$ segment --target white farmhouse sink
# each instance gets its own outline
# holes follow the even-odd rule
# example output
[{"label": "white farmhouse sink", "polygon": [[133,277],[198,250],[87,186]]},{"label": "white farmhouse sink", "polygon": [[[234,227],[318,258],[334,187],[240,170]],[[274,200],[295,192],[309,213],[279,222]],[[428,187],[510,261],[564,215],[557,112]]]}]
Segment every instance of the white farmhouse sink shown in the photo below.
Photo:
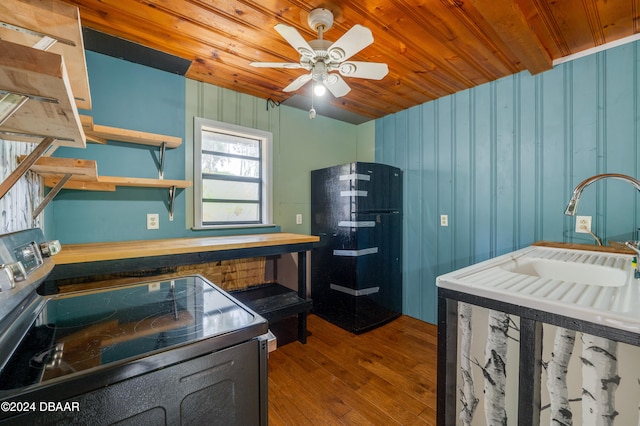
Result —
[{"label": "white farmhouse sink", "polygon": [[593,251],[532,246],[494,258],[438,277],[435,283],[440,287],[579,319],[634,332],[640,333],[640,280],[634,278],[634,270],[631,264],[633,256],[629,254],[608,253]]},{"label": "white farmhouse sink", "polygon": [[628,272],[621,269],[612,267],[578,262],[570,262],[535,258],[531,258],[512,262],[499,267],[503,269],[514,273],[544,278],[589,285],[618,287],[624,285],[628,278]]}]

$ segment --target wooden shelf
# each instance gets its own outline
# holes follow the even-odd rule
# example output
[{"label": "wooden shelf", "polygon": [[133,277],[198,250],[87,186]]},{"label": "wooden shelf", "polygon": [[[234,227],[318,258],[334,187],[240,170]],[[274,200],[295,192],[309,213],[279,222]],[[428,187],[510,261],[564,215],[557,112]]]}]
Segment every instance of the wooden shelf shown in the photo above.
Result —
[{"label": "wooden shelf", "polygon": [[[178,147],[183,142],[181,138],[98,125],[88,116],[79,116],[77,108],[91,109],[91,100],[78,7],[56,0],[3,0],[0,4],[0,100],[6,95],[5,101],[0,103],[0,135],[5,134],[7,139],[39,143],[39,145],[7,179],[0,183],[0,197],[4,196],[17,180],[29,169],[43,176],[45,185],[53,189],[34,211],[35,218],[61,189],[112,191],[121,186],[169,188],[169,211],[172,218],[176,190],[191,187],[190,181],[163,179],[165,149]],[[98,176],[96,161],[64,158],[41,157],[47,152],[50,156],[56,146],[86,147],[87,136],[91,142],[106,143],[106,139],[160,147],[159,179]]]},{"label": "wooden shelf", "polygon": [[36,46],[45,37],[55,40],[55,44],[43,49],[49,52],[63,56],[76,106],[83,109],[91,110],[91,100],[79,11],[77,7],[61,1],[47,0],[1,0],[0,5],[0,24],[0,39],[30,47]]},{"label": "wooden shelf", "polygon": [[[62,176],[68,174],[72,174],[76,180],[98,181],[97,163],[93,160],[87,160],[51,157],[42,157],[31,168],[32,171],[42,176],[58,175]],[[19,160],[22,161],[25,157],[20,155]]]},{"label": "wooden shelf", "polygon": [[0,40],[0,91],[20,95],[25,95],[30,98],[10,116],[0,127],[0,133],[8,134],[11,140],[18,140],[32,142],[39,142],[46,137],[55,138],[58,145],[85,148],[86,139],[75,104],[63,58],[59,55],[2,40]]},{"label": "wooden shelf", "polygon": [[0,183],[0,198],[2,198],[40,157],[51,154],[58,146],[86,147],[86,137],[82,128],[77,108],[91,109],[88,77],[78,8],[57,0],[1,0],[0,5],[0,137],[14,141],[24,141],[38,144],[27,158]]},{"label": "wooden shelf", "polygon": [[[114,177],[116,176],[98,176],[95,181],[91,181],[87,180],[82,177],[79,178],[74,176],[62,187],[65,189],[90,190],[105,191],[113,191],[118,187],[136,187],[159,188],[171,188],[184,189],[191,186],[191,182],[183,180],[156,179],[148,178]],[[54,187],[62,178],[60,174],[52,176],[45,176],[45,186],[50,187]]]},{"label": "wooden shelf", "polygon": [[[158,179],[129,177],[99,176],[98,174],[96,161],[92,160],[87,160],[51,157],[42,157],[31,168],[32,171],[44,177],[45,186],[50,187],[54,187],[62,180],[65,175],[72,175],[62,188],[68,189],[113,191],[118,187],[122,186],[135,187],[170,188],[178,188],[183,189],[191,186],[191,182],[183,180]],[[25,158],[22,155],[20,159]]]},{"label": "wooden shelf", "polygon": [[105,143],[109,140],[161,147],[164,142],[166,148],[178,148],[182,143],[182,139],[178,137],[164,135],[124,129],[94,124],[92,116],[80,115],[81,121],[85,133],[89,141],[97,143]]},{"label": "wooden shelf", "polygon": [[[138,187],[164,188],[169,190],[169,210],[170,218],[173,217],[175,194],[176,190],[191,187],[191,181],[162,179],[98,176],[96,161],[92,160],[86,160],[51,157],[41,157],[29,168],[44,178],[44,185],[52,189],[42,202],[34,211],[35,218],[56,195],[62,189],[101,191],[114,191],[121,186]],[[27,156],[21,156],[20,161],[24,160]]]}]

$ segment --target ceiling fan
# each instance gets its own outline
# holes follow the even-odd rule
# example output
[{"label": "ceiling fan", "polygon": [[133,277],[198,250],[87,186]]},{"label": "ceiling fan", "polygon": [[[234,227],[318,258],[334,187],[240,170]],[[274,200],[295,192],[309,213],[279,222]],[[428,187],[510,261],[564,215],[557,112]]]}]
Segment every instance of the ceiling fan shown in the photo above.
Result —
[{"label": "ceiling fan", "polygon": [[332,12],[327,9],[319,8],[311,11],[308,18],[308,23],[311,28],[318,33],[318,39],[307,42],[294,27],[283,24],[277,24],[274,28],[300,55],[300,63],[262,62],[253,62],[249,65],[256,67],[297,69],[302,68],[310,72],[299,77],[282,90],[286,92],[296,91],[310,81],[314,81],[314,92],[318,95],[324,92],[325,87],[336,97],[341,97],[347,94],[351,89],[341,76],[379,80],[383,78],[388,72],[388,67],[386,63],[346,61],[351,57],[369,45],[374,41],[371,31],[358,23],[335,42],[328,41],[323,39],[324,32],[330,29],[334,20]]}]

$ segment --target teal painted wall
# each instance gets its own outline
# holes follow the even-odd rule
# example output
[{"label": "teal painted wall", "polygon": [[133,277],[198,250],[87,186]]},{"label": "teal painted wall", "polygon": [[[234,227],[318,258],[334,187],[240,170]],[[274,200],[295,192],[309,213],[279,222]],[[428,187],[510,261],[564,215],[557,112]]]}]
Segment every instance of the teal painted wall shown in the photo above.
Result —
[{"label": "teal painted wall", "polygon": [[[176,200],[174,221],[169,222],[167,206],[168,190],[152,188],[132,188],[122,187],[113,192],[62,190],[47,208],[45,231],[47,237],[59,239],[63,243],[128,240],[185,235],[185,212],[184,191],[179,192]],[[185,81],[184,77],[156,70],[88,51],[86,55],[92,98],[92,111],[82,111],[92,116],[96,124],[180,137],[184,138]],[[158,149],[134,144],[128,144],[110,141],[107,145],[88,144],[85,149],[59,148],[54,156],[97,160],[99,175],[131,177],[158,178]],[[185,179],[184,145],[166,152],[165,179]],[[154,232],[146,230],[146,213],[160,213],[160,230]]]},{"label": "teal painted wall", "polygon": [[[405,177],[404,272],[404,313],[435,324],[437,307],[435,279],[439,275],[523,247],[540,240],[594,243],[589,234],[575,234],[575,219],[563,215],[564,209],[574,187],[585,178],[600,173],[621,173],[640,178],[639,125],[639,71],[640,43],[636,42],[557,66],[553,70],[534,76],[524,72],[375,120],[375,160],[403,168]],[[577,214],[593,216],[593,232],[607,240],[622,241],[633,238],[638,227],[638,197],[635,190],[625,182],[608,180],[588,187],[583,194]],[[440,214],[449,215],[449,227],[440,227]]]},{"label": "teal painted wall", "polygon": [[[283,106],[267,109],[265,100],[190,80],[183,77],[87,51],[87,64],[94,108],[86,114],[94,116],[94,123],[121,128],[182,137],[183,146],[166,152],[165,179],[192,179],[193,145],[193,117],[198,116],[273,132],[274,185],[273,190],[275,227],[209,231],[192,231],[192,189],[180,190],[176,199],[174,220],[170,222],[167,207],[168,189],[120,188],[113,192],[62,190],[45,211],[45,232],[48,238],[60,239],[61,244],[220,235],[279,231],[309,233],[310,196],[309,173],[313,169],[357,160],[372,161],[374,156],[374,121],[357,126],[320,116],[310,121],[307,112]],[[88,144],[86,149],[59,148],[54,156],[97,160],[99,175],[114,176],[158,178],[158,148],[109,141],[107,145]],[[146,213],[160,213],[160,230],[146,230]],[[303,213],[303,225],[295,225],[295,213]]]}]

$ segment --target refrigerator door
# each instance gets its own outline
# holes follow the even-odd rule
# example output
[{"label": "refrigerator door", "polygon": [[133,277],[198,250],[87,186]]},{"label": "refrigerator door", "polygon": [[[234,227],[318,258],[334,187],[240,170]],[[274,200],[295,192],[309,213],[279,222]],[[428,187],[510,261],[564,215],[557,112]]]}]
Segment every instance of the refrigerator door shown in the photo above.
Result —
[{"label": "refrigerator door", "polygon": [[311,270],[311,283],[314,313],[354,333],[364,332],[396,318],[402,311],[402,277],[401,273],[402,253],[402,175],[400,169],[382,164],[358,162],[311,171],[312,192],[311,197],[311,233],[321,237],[320,244],[312,251]]},{"label": "refrigerator door", "polygon": [[369,213],[357,215],[359,224],[366,223],[371,225],[340,229],[333,239],[333,256],[329,276],[330,288],[335,291],[341,291],[358,297],[367,298],[388,309],[398,312],[402,310],[401,251],[402,227],[402,216],[398,213]]},{"label": "refrigerator door", "polygon": [[338,222],[349,220],[351,215],[355,213],[374,212],[389,212],[402,210],[402,172],[398,168],[382,164],[358,162],[312,171],[311,205],[313,213],[324,212],[327,216],[318,220],[319,226],[331,228],[337,226]]},{"label": "refrigerator door", "polygon": [[352,164],[352,171],[350,183],[352,190],[356,191],[355,204],[355,211],[362,213],[370,211],[376,212],[381,211],[402,211],[402,177],[401,170],[395,167],[376,163],[370,163],[358,162]]}]

